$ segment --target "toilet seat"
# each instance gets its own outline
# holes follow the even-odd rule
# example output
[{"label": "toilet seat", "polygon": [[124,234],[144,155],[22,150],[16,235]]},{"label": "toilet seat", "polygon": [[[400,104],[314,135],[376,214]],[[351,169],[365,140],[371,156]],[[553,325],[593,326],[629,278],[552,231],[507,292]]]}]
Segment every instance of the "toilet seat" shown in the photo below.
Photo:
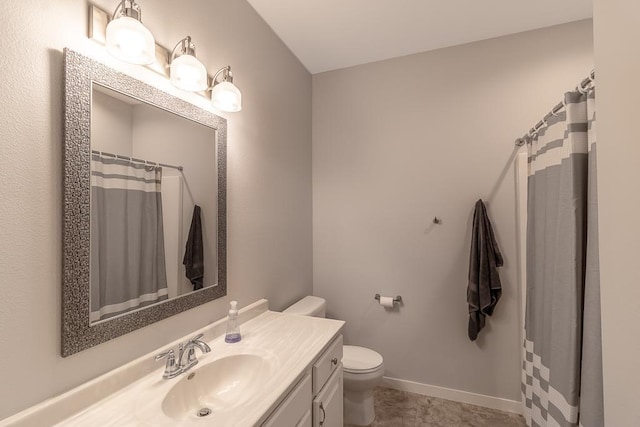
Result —
[{"label": "toilet seat", "polygon": [[368,348],[356,346],[344,345],[343,348],[343,357],[342,362],[344,371],[355,374],[364,374],[374,372],[379,369],[380,369],[383,363],[383,357],[375,351]]}]

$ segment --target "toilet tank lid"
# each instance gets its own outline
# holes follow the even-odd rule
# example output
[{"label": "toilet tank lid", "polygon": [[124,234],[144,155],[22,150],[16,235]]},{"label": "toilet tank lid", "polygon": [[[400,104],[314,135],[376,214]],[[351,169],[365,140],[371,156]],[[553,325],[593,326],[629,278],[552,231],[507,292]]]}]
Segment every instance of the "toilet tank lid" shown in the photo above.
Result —
[{"label": "toilet tank lid", "polygon": [[288,314],[292,314],[310,316],[314,316],[323,311],[326,307],[326,301],[324,298],[313,296],[306,296],[283,311],[283,313]]},{"label": "toilet tank lid", "polygon": [[354,371],[365,371],[377,368],[383,363],[383,358],[380,354],[373,350],[368,348],[348,345],[343,345],[343,357],[342,362],[345,370]]}]

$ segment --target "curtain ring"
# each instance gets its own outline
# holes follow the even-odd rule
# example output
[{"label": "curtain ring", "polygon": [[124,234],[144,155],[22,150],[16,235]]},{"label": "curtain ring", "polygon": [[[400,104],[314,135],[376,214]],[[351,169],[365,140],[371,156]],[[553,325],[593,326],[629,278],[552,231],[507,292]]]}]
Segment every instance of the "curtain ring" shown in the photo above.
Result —
[{"label": "curtain ring", "polygon": [[553,111],[556,109],[552,109],[551,114],[553,116],[558,117],[560,116],[559,112],[564,108],[566,108],[566,104],[564,98],[561,103],[561,106],[556,110],[558,111]]},{"label": "curtain ring", "polygon": [[558,110],[558,112],[562,110],[563,109],[567,110],[568,106],[568,104],[567,104],[565,99],[563,97],[562,102],[561,100],[562,105],[561,109]]},{"label": "curtain ring", "polygon": [[578,93],[579,92],[584,95],[586,95],[588,92],[588,88],[583,87],[582,82],[577,86]]}]

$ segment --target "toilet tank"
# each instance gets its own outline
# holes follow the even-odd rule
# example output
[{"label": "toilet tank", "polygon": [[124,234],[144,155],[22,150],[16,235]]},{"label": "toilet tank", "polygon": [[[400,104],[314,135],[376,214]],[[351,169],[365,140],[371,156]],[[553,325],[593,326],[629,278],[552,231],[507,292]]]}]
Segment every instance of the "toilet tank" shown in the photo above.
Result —
[{"label": "toilet tank", "polygon": [[320,317],[324,318],[326,315],[326,299],[314,296],[306,296],[283,311],[283,313],[288,314],[301,315],[305,316]]}]

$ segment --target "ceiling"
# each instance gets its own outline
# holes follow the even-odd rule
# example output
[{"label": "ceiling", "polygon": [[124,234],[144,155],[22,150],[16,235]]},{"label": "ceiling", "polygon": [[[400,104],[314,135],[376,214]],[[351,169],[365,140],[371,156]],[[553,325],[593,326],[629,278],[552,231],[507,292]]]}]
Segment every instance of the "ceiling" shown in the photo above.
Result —
[{"label": "ceiling", "polygon": [[312,74],[405,55],[451,46],[584,19],[592,18],[592,0],[383,0],[247,0]]}]

